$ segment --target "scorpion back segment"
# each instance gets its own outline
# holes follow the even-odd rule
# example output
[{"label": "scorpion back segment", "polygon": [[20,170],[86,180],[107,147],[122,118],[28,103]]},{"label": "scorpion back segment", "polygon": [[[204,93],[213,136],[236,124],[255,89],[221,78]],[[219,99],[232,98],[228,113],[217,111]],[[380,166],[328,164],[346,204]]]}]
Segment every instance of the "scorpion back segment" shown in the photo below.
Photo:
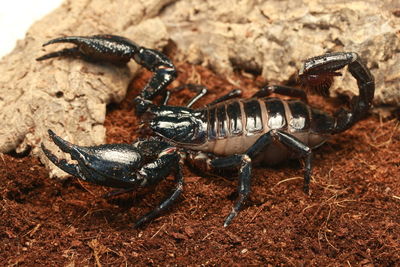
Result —
[{"label": "scorpion back segment", "polygon": [[[161,136],[166,142],[186,152],[190,161],[197,166],[205,166],[210,170],[237,168],[239,172],[238,198],[223,226],[227,226],[238,213],[250,193],[252,163],[274,164],[289,157],[303,159],[305,163],[304,184],[304,191],[308,193],[312,166],[312,150],[325,142],[329,135],[344,131],[366,116],[371,106],[375,89],[374,78],[355,52],[342,52],[328,54],[311,58],[305,61],[299,73],[300,80],[313,86],[339,75],[337,71],[346,66],[357,81],[360,95],[353,97],[350,110],[341,109],[332,116],[309,106],[305,93],[299,89],[283,86],[268,86],[263,88],[250,99],[231,99],[238,95],[231,93],[200,109],[191,109],[187,107],[157,106],[149,101],[156,95],[164,91],[166,87],[176,76],[175,68],[169,59],[159,52],[137,46],[121,37],[104,35],[88,37],[67,37],[53,40],[48,43],[74,40],[78,48],[73,49],[49,54],[38,59],[40,60],[56,56],[78,56],[93,59],[120,58],[123,63],[127,60],[120,55],[126,50],[132,59],[156,73],[135,100],[138,113],[146,113],[149,119],[147,123],[155,135]],[[268,97],[271,93],[275,93],[302,99],[300,100],[284,100]],[[111,169],[113,165],[108,162],[101,168]],[[86,166],[88,162],[78,162],[78,165]],[[122,49],[128,43],[128,49]],[[95,167],[92,172],[99,172]],[[50,159],[53,155],[46,153]],[[103,45],[111,49],[106,50]]]}]

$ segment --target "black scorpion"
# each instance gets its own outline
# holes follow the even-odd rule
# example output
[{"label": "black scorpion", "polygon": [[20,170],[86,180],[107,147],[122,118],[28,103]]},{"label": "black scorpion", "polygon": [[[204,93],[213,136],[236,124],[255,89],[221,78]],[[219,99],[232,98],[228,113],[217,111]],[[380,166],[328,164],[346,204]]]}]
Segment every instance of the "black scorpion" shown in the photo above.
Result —
[{"label": "black scorpion", "polygon": [[[171,173],[175,173],[177,185],[173,193],[154,210],[140,219],[136,224],[138,226],[156,217],[176,200],[182,191],[183,179],[179,162],[183,153],[193,165],[201,166],[211,172],[222,169],[238,169],[239,182],[237,199],[230,213],[225,220],[224,226],[229,225],[249,196],[253,163],[275,164],[289,158],[303,159],[305,168],[303,190],[308,193],[312,167],[312,150],[324,143],[331,134],[343,132],[365,117],[371,107],[375,89],[374,78],[355,52],[343,52],[331,53],[307,59],[298,73],[302,82],[319,88],[328,89],[334,77],[341,75],[338,71],[346,66],[358,84],[359,94],[351,99],[350,110],[341,109],[332,116],[322,111],[309,106],[305,92],[299,89],[285,86],[266,86],[249,99],[237,98],[241,91],[235,90],[200,109],[193,109],[189,107],[205,93],[205,89],[199,90],[199,94],[184,107],[166,105],[169,95],[166,87],[178,76],[172,61],[159,51],[141,47],[126,38],[110,35],[98,35],[88,37],[71,36],[54,39],[43,45],[66,42],[72,43],[77,46],[42,56],[36,60],[41,60],[63,56],[79,57],[91,61],[106,61],[118,64],[126,64],[131,58],[155,74],[134,100],[137,114],[144,114],[145,125],[158,137],[144,141],[138,141],[133,144],[112,144],[90,147],[82,147],[71,144],[57,136],[49,129],[49,134],[55,144],[63,151],[70,154],[77,164],[72,164],[63,159],[59,159],[42,144],[43,151],[52,162],[67,173],[93,183],[111,187],[123,188],[127,191],[140,186],[145,186],[156,183],[166,177]],[[152,102],[153,97],[165,93],[164,104],[158,106]],[[268,97],[272,93],[295,97],[289,101]]]}]

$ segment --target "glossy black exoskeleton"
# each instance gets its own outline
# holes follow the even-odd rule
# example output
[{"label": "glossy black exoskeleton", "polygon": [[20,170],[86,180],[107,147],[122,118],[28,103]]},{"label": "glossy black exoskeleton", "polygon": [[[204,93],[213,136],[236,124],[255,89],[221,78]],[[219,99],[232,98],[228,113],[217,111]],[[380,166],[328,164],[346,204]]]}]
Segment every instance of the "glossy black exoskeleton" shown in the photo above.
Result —
[{"label": "glossy black exoskeleton", "polygon": [[64,171],[85,181],[104,186],[124,189],[119,192],[127,192],[144,186],[148,186],[154,184],[167,177],[170,173],[175,173],[176,182],[177,184],[173,193],[154,210],[137,221],[136,227],[156,217],[170,206],[178,197],[181,193],[183,188],[183,179],[179,162],[180,158],[177,149],[166,142],[155,140],[147,140],[137,141],[132,144],[111,144],[89,147],[78,146],[70,143],[56,135],[55,133],[50,130],[48,132],[50,137],[53,141],[62,151],[71,155],[71,159],[76,161],[77,164],[68,163],[67,160],[58,158],[42,144],[42,149],[46,156],[57,166]]},{"label": "glossy black exoskeleton", "polygon": [[[249,99],[237,98],[241,91],[235,90],[202,108],[192,110],[190,106],[204,93],[204,89],[185,107],[176,107],[167,105],[168,93],[163,105],[155,105],[150,101],[157,95],[165,91],[167,86],[176,76],[175,68],[170,60],[160,52],[140,47],[124,38],[115,36],[105,35],[88,37],[66,37],[53,40],[45,44],[60,42],[72,42],[78,46],[43,56],[39,60],[60,56],[78,56],[92,60],[110,60],[116,62],[127,62],[130,57],[138,63],[156,73],[135,100],[137,114],[145,114],[147,127],[165,142],[185,153],[192,164],[205,167],[210,171],[229,168],[237,168],[239,172],[238,198],[231,212],[225,220],[224,226],[228,226],[250,194],[251,174],[253,163],[275,164],[287,158],[299,158],[305,161],[304,191],[308,193],[311,174],[312,149],[322,145],[330,135],[345,131],[367,115],[373,100],[375,88],[374,78],[355,52],[344,52],[332,53],[307,59],[300,70],[299,76],[302,83],[327,91],[334,77],[341,74],[337,71],[347,66],[349,71],[357,81],[360,95],[353,97],[350,110],[341,109],[332,116],[308,105],[307,97],[303,90],[284,86],[266,86]],[[95,173],[108,173],[117,159],[105,160],[100,157],[98,161],[103,161],[98,167],[94,166],[85,173],[64,166],[44,149],[48,157],[59,167],[71,174],[88,180]],[[116,174],[108,183],[106,179],[100,183],[95,179],[95,183],[110,185],[114,184],[114,179],[125,180]],[[273,93],[297,98],[290,100],[268,97]],[[78,166],[84,170],[91,161],[78,161]],[[124,150],[116,145],[109,145],[122,154]],[[92,154],[99,156],[102,154],[95,149]],[[133,169],[140,167],[134,164]],[[168,174],[169,170],[163,172]]]}]

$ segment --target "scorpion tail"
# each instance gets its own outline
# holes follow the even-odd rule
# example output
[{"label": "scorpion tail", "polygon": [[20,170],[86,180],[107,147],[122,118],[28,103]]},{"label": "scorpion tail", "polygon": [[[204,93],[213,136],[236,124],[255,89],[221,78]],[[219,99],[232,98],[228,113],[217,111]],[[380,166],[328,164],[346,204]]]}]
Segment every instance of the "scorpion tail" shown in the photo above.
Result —
[{"label": "scorpion tail", "polygon": [[355,53],[349,52],[351,53],[338,52],[340,53],[332,53],[307,59],[302,67],[299,72],[299,79],[302,86],[324,96],[329,96],[329,89],[333,82],[334,76],[341,76],[341,73],[336,71],[340,69],[351,63],[353,59]]},{"label": "scorpion tail", "polygon": [[302,83],[312,88],[317,88],[323,94],[327,95],[334,76],[340,76],[341,74],[337,71],[347,66],[349,71],[356,80],[359,88],[359,96],[354,96],[351,100],[351,110],[340,109],[334,116],[336,121],[334,128],[332,129],[332,133],[336,133],[344,131],[348,129],[358,121],[364,118],[367,114],[372,105],[375,89],[374,77],[368,69],[362,62],[358,54],[354,52],[337,52],[311,58],[306,60],[299,72],[299,77]]}]

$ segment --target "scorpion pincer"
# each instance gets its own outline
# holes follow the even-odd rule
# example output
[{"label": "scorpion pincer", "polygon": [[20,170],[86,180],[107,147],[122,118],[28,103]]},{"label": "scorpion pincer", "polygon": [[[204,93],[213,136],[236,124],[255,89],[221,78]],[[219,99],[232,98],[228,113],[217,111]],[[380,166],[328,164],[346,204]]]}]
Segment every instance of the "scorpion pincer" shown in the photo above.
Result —
[{"label": "scorpion pincer", "polygon": [[[179,163],[183,153],[191,164],[205,168],[212,173],[222,169],[237,169],[239,178],[238,197],[231,211],[225,220],[224,226],[228,226],[241,209],[251,191],[251,172],[254,164],[276,164],[288,158],[304,159],[304,181],[303,190],[308,194],[311,175],[313,149],[323,144],[331,135],[345,131],[367,116],[373,100],[375,88],[374,78],[355,52],[337,52],[306,59],[299,72],[299,78],[303,83],[313,87],[328,89],[334,77],[341,75],[338,71],[347,66],[350,73],[356,79],[360,94],[352,98],[349,110],[341,109],[332,115],[308,105],[307,97],[304,91],[296,88],[276,85],[264,87],[248,99],[239,98],[241,91],[235,90],[205,106],[197,109],[192,109],[191,105],[205,93],[205,88],[200,87],[199,94],[186,107],[168,106],[167,86],[176,78],[176,71],[172,61],[159,51],[141,47],[125,38],[111,35],[98,35],[89,37],[67,37],[55,39],[47,43],[70,42],[77,46],[42,56],[38,60],[62,56],[80,57],[89,60],[104,60],[125,65],[131,58],[155,74],[135,99],[137,115],[145,115],[145,124],[158,139],[147,141],[138,141],[134,144],[112,144],[94,147],[81,147],[69,144],[50,131],[51,138],[65,153],[70,153],[78,164],[71,164],[57,158],[42,145],[43,150],[51,161],[66,172],[89,182],[112,187],[132,188],[137,185],[144,186],[157,182],[174,172],[178,184],[172,195],[153,211],[139,220],[137,226],[157,216],[175,201],[182,190],[183,180]],[[163,93],[166,95],[162,105],[152,104],[152,98]],[[289,100],[269,97],[273,93],[288,96],[294,98]],[[155,146],[154,150],[148,148]]]}]

